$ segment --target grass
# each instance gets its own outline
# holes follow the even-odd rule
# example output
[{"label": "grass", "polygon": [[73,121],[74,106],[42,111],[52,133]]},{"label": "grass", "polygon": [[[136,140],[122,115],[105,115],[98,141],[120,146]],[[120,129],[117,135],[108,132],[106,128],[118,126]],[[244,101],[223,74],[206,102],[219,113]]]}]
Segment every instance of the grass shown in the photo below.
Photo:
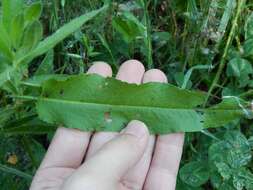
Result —
[{"label": "grass", "polygon": [[[156,68],[163,70],[171,83],[182,88],[202,90],[208,93],[205,106],[220,102],[223,96],[237,96],[249,101],[253,98],[252,88],[253,71],[252,67],[253,43],[253,16],[252,8],[253,2],[249,0],[177,0],[173,1],[151,0],[121,0],[117,1],[111,1],[109,9],[106,13],[85,25],[72,35],[54,48],[52,58],[48,59],[46,73],[71,74],[84,73],[93,61],[102,60],[109,63],[115,72],[123,61],[132,58],[142,61],[147,69]],[[213,189],[253,189],[253,161],[251,157],[253,146],[253,125],[247,120],[240,120],[218,129],[187,134],[184,148],[184,152],[178,179],[178,190]],[[28,189],[31,179],[46,151],[55,128],[40,121],[29,107],[29,102],[14,101],[8,92],[2,89],[0,95],[0,184],[3,189],[23,190]],[[75,1],[43,0],[43,13],[41,19],[43,25],[44,37],[48,36],[70,20],[86,12],[100,8],[103,4],[102,0]],[[41,56],[32,61],[25,76],[32,77],[45,57]],[[18,157],[16,163],[9,160],[14,156]],[[208,176],[207,180],[200,176]],[[9,88],[14,87],[10,83]]]}]

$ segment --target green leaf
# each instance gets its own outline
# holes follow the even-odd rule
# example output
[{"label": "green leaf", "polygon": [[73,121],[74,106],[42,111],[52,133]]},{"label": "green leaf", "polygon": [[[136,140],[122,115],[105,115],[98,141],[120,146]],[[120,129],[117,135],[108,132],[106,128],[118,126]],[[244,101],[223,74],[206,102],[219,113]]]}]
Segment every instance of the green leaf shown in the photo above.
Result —
[{"label": "green leaf", "polygon": [[[18,178],[15,176],[5,173],[1,173],[0,176],[0,183],[1,189],[5,190],[9,189],[7,190],[25,190],[29,189],[29,185],[28,185],[29,183],[25,180]],[[12,182],[15,181],[15,183]]]},{"label": "green leaf", "polygon": [[[195,92],[184,91],[175,87],[170,85],[150,84],[142,85],[141,88],[136,85],[124,83],[112,78],[106,79],[96,75],[80,75],[71,77],[67,80],[63,82],[51,80],[47,82],[43,85],[43,93],[37,104],[37,109],[42,119],[50,123],[63,124],[69,127],[77,128],[89,131],[98,130],[117,131],[121,130],[128,121],[134,119],[139,119],[144,121],[150,127],[150,131],[154,133],[160,133],[162,134],[174,131],[182,131],[186,130],[193,131],[197,131],[201,129],[200,117],[193,108],[204,102],[204,94]],[[64,106],[64,110],[69,110],[66,112],[62,112]],[[157,126],[157,120],[161,121]],[[184,116],[184,120],[180,119]]]},{"label": "green leaf", "polygon": [[53,73],[54,65],[53,66],[54,55],[54,51],[52,50],[50,50],[46,55],[39,67],[36,72],[35,75],[53,74],[51,73]]},{"label": "green leaf", "polygon": [[228,162],[230,166],[234,168],[239,168],[243,166],[245,166],[250,162],[252,157],[251,152],[251,148],[249,143],[247,139],[242,133],[235,131],[231,131],[227,133],[226,132],[225,138],[226,140],[229,144],[229,150],[227,153],[227,164]]},{"label": "green leaf", "polygon": [[20,82],[23,76],[24,76],[25,68],[21,67],[20,68],[16,68],[11,65],[7,63],[2,62],[1,64],[0,62],[0,88],[1,88],[5,90],[14,94],[17,93],[13,91],[16,91],[16,84]]},{"label": "green leaf", "polygon": [[39,0],[38,2],[36,2],[30,5],[25,11],[25,21],[30,22],[37,20],[40,18],[42,11],[42,4]]},{"label": "green leaf", "polygon": [[3,128],[2,131],[4,134],[11,135],[26,135],[30,134],[35,135],[47,134],[51,132],[54,132],[56,128],[54,126],[46,124],[40,120],[37,119],[37,115],[31,114],[27,114],[29,115],[26,115],[21,118],[14,120],[13,119],[5,123]]},{"label": "green leaf", "polygon": [[65,80],[70,76],[66,75],[61,74],[63,75],[47,74],[45,75],[36,75],[21,83],[28,86],[39,87],[41,87],[44,82],[50,80],[50,79],[54,79],[59,81],[61,80]]},{"label": "green leaf", "polygon": [[217,162],[216,164],[215,162],[216,168],[217,166],[218,171],[223,178],[225,180],[229,180],[232,175],[232,171],[233,172],[230,168],[230,166],[223,162]]},{"label": "green leaf", "polygon": [[39,124],[27,124],[29,125],[24,125],[17,127],[13,127],[5,129],[4,128],[2,132],[4,133],[4,134],[13,136],[16,135],[39,135],[48,134],[55,131],[57,129],[53,126],[51,126]]},{"label": "green leaf", "polygon": [[115,17],[113,20],[112,24],[116,31],[119,32],[122,36],[125,42],[129,43],[135,39],[137,34],[137,32],[136,31],[132,31],[129,27],[127,23],[123,19],[119,17]]},{"label": "green leaf", "polygon": [[205,162],[197,161],[193,161],[195,162],[191,162],[183,166],[180,170],[180,177],[183,182],[193,187],[198,187],[207,182],[209,178],[209,172],[207,166]]},{"label": "green leaf", "polygon": [[213,187],[217,189],[221,186],[224,180],[223,179],[219,173],[217,171],[211,170],[210,173],[210,181]]},{"label": "green leaf", "polygon": [[236,86],[235,87],[233,83],[229,84],[228,83],[227,87],[223,88],[222,93],[223,98],[225,96],[238,96],[243,93],[243,90],[242,89],[238,89]]},{"label": "green leaf", "polygon": [[253,136],[251,136],[248,140],[251,147],[253,150]]},{"label": "green leaf", "polygon": [[216,170],[217,166],[217,163],[225,163],[227,162],[226,158],[226,154],[229,148],[226,142],[224,141],[220,141],[218,142],[213,144],[209,147],[208,154],[209,165],[211,166],[215,166],[216,167],[211,167],[212,170]]},{"label": "green leaf", "polygon": [[247,19],[244,27],[245,33],[245,38],[246,40],[253,37],[253,13],[251,13]]},{"label": "green leaf", "polygon": [[243,45],[244,54],[246,57],[251,56],[253,56],[253,39],[251,38],[247,40],[246,40],[244,44]]},{"label": "green leaf", "polygon": [[183,89],[190,89],[192,86],[192,82],[189,77],[187,81],[187,76],[185,76],[183,72],[177,72],[172,75],[174,75],[174,79],[177,85],[178,86],[179,86]]},{"label": "green leaf", "polygon": [[172,35],[168,32],[154,32],[152,35],[152,40],[157,43],[161,46],[165,45],[172,39]]},{"label": "green leaf", "polygon": [[227,68],[227,76],[231,77],[232,76],[237,78],[237,83],[238,83],[237,87],[242,88],[247,86],[251,84],[250,76],[253,72],[253,68],[251,64],[248,60],[238,57],[236,57],[229,61]]},{"label": "green leaf", "polygon": [[231,168],[237,169],[248,164],[250,161],[252,156],[251,155],[251,148],[249,143],[243,134],[238,131],[230,131],[225,134],[224,139],[225,140],[212,144],[209,148],[209,153],[208,151],[209,159],[209,163],[217,168],[217,166],[220,166],[222,162],[223,163],[227,164]]},{"label": "green leaf", "polygon": [[231,184],[227,182],[223,183],[219,188],[219,190],[235,190]]},{"label": "green leaf", "polygon": [[229,97],[224,97],[223,101],[221,103],[206,110],[204,116],[204,127],[206,128],[223,126],[238,119],[239,118],[243,115],[244,115],[249,118],[252,118],[252,113],[253,112],[248,109],[249,104],[240,99],[236,97],[230,96],[232,97],[227,96]]},{"label": "green leaf", "polygon": [[184,80],[182,86],[180,87],[184,89],[186,88],[188,83],[190,80],[191,74],[192,76],[193,71],[198,70],[205,70],[212,69],[212,66],[208,65],[197,65],[195,66],[194,66],[188,70],[184,77]]},{"label": "green leaf", "polygon": [[125,11],[122,16],[128,21],[126,22],[130,22],[134,24],[132,25],[136,25],[137,27],[136,29],[138,30],[140,35],[142,36],[146,35],[146,30],[147,30],[145,26],[137,19],[137,17],[130,12],[129,11]]},{"label": "green leaf", "polygon": [[[203,103],[205,98],[205,94],[198,92],[193,92],[181,89],[171,85],[167,84],[152,83],[139,85],[125,83],[112,78],[105,78],[95,75],[79,75],[70,77],[63,81],[50,80],[43,83],[43,92],[37,103],[37,110],[41,119],[47,122],[72,128],[77,128],[86,131],[119,131],[124,127],[127,122],[134,119],[141,120],[146,123],[149,128],[151,133],[160,134],[165,134],[173,132],[188,132],[199,131],[206,127],[217,127],[230,122],[245,115],[244,111],[237,103],[228,101],[218,106],[208,109],[202,109],[197,107]],[[223,118],[221,122],[212,116],[213,114]],[[205,117],[207,121],[203,120]],[[205,113],[204,117],[201,116]]]},{"label": "green leaf", "polygon": [[11,45],[11,41],[7,32],[4,26],[3,25],[3,24],[0,20],[0,35],[1,33],[0,38],[0,56],[1,54],[7,58],[11,59],[12,58]]},{"label": "green leaf", "polygon": [[37,164],[36,163],[37,169],[40,165],[40,164],[44,157],[46,152],[45,147],[43,147],[43,145],[36,141],[37,140],[32,139],[32,143],[30,144],[33,157]]},{"label": "green leaf", "polygon": [[21,171],[14,168],[12,168],[8,166],[0,164],[0,171],[3,172],[9,173],[23,178],[29,180],[29,181],[32,180],[32,176],[31,175]]},{"label": "green leaf", "polygon": [[30,158],[35,169],[39,167],[42,160],[46,152],[45,148],[38,142],[34,139],[25,137],[23,137],[23,143],[24,147]]},{"label": "green leaf", "polygon": [[136,39],[138,37],[144,37],[146,34],[146,29],[145,27],[132,13],[128,12],[124,12],[123,15],[122,15],[118,17],[114,17],[113,20],[112,24],[116,31],[120,33],[125,41],[125,42],[129,43]]},{"label": "green leaf", "polygon": [[245,186],[247,190],[249,190],[253,189],[253,173],[249,170],[245,168],[243,169],[245,170],[240,170],[242,171],[238,173],[239,176],[244,177],[245,181]]},{"label": "green leaf", "polygon": [[115,60],[111,49],[105,38],[105,37],[100,34],[98,34],[99,39],[104,47],[105,47],[109,54],[110,54],[111,60],[114,66],[117,68],[116,61]]},{"label": "green leaf", "polygon": [[64,9],[65,6],[65,2],[66,4],[65,0],[61,0],[61,5]]},{"label": "green leaf", "polygon": [[59,29],[52,35],[47,38],[41,42],[39,44],[36,48],[24,56],[20,58],[17,60],[17,64],[19,64],[24,61],[24,62],[28,62],[35,58],[36,57],[43,54],[47,52],[51,49],[55,47],[56,45],[67,37],[71,34],[77,30],[85,23],[95,17],[100,13],[106,10],[107,8],[107,6],[102,7],[102,8],[83,15],[79,17],[74,19]]},{"label": "green leaf", "polygon": [[199,187],[194,187],[190,186],[183,182],[181,182],[183,181],[179,179],[181,178],[177,178],[176,190],[203,190],[203,188]]},{"label": "green leaf", "polygon": [[3,23],[5,27],[8,32],[10,31],[11,23],[12,23],[12,19],[17,15],[23,11],[24,5],[24,0],[2,0],[2,4],[3,18]]},{"label": "green leaf", "polygon": [[238,80],[238,88],[243,88],[249,85],[251,85],[252,81],[250,78],[250,74],[247,74],[246,72],[241,76],[240,77]]},{"label": "green leaf", "polygon": [[234,186],[236,190],[243,190],[246,185],[246,180],[245,178],[247,174],[246,175],[246,171],[245,168],[243,168],[241,169],[236,171],[234,176],[233,177],[233,186]]},{"label": "green leaf", "polygon": [[244,167],[234,170],[233,175],[232,181],[231,179],[232,184],[236,190],[237,190],[241,189],[240,190],[244,189],[251,190],[253,186],[253,173],[252,175],[251,171]]},{"label": "green leaf", "polygon": [[11,79],[14,74],[15,76],[14,68],[8,65],[4,64],[0,64],[0,87],[2,87],[7,81]]},{"label": "green leaf", "polygon": [[24,34],[23,43],[20,49],[22,53],[24,53],[28,52],[36,47],[41,39],[43,34],[43,31],[41,23],[38,21],[34,21],[34,22],[28,25],[26,29]]},{"label": "green leaf", "polygon": [[12,42],[13,46],[17,49],[20,45],[22,39],[24,28],[24,15],[22,14],[20,14],[13,18],[15,19],[12,20],[11,27],[10,35]]},{"label": "green leaf", "polygon": [[6,108],[1,108],[0,113],[0,127],[1,129],[2,125],[4,125],[6,121],[8,121],[15,112],[15,110],[13,108],[9,107],[4,107]]},{"label": "green leaf", "polygon": [[227,76],[231,77],[229,76],[239,77],[243,75],[252,73],[253,71],[253,69],[251,63],[247,60],[242,58],[236,57],[238,58],[235,58],[229,61],[226,73],[227,73]]},{"label": "green leaf", "polygon": [[220,21],[219,26],[217,30],[217,35],[218,33],[216,41],[219,42],[222,40],[226,32],[227,27],[231,18],[232,18],[233,14],[234,10],[235,12],[236,4],[237,4],[236,0],[227,0],[226,3],[226,5],[224,5],[224,12]]}]

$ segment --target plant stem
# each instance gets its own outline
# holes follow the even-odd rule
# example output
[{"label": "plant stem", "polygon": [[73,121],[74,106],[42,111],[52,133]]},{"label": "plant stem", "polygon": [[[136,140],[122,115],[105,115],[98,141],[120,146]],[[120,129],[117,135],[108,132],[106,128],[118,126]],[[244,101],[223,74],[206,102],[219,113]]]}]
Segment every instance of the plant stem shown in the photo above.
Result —
[{"label": "plant stem", "polygon": [[38,97],[28,96],[10,96],[10,97],[18,99],[26,100],[35,101],[39,99]]},{"label": "plant stem", "polygon": [[146,40],[145,38],[146,43],[145,43],[147,47],[147,53],[148,55],[147,54],[148,69],[154,68],[153,67],[152,49],[151,34],[151,28],[150,24],[151,25],[149,16],[148,11],[148,5],[147,0],[144,0],[144,8],[145,20],[145,24],[147,29],[146,30]]},{"label": "plant stem", "polygon": [[249,91],[243,93],[238,96],[241,98],[245,98],[251,96],[249,97],[253,96],[253,90],[249,90]]},{"label": "plant stem", "polygon": [[245,0],[238,0],[238,2],[236,14],[232,24],[232,27],[229,34],[224,51],[224,53],[223,53],[219,67],[215,77],[207,94],[206,100],[205,101],[204,105],[205,107],[207,103],[211,94],[216,86],[220,79],[220,77],[224,68],[226,64],[226,59],[230,45],[231,45],[233,38],[234,37],[236,28],[238,24],[237,23],[241,12],[243,8],[243,6],[245,2]]}]

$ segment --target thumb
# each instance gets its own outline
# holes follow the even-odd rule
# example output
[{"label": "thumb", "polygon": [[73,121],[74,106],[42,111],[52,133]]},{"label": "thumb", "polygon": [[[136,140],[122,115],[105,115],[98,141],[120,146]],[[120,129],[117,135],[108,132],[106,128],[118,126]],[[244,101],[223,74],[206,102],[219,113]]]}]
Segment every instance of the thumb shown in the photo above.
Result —
[{"label": "thumb", "polygon": [[104,178],[115,180],[119,180],[122,176],[140,160],[143,154],[148,143],[149,135],[148,129],[145,124],[139,121],[135,120],[129,123],[128,125],[118,136],[107,143],[92,157],[88,160],[85,163],[80,169],[80,171],[83,171],[86,175],[88,171],[88,174],[93,174],[98,177],[100,176]]}]

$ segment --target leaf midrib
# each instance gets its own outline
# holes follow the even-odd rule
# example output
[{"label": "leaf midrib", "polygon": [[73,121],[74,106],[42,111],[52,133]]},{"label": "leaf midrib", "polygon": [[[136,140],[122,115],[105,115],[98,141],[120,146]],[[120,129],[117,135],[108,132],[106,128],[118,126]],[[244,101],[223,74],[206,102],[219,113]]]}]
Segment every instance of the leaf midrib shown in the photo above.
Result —
[{"label": "leaf midrib", "polygon": [[57,102],[71,104],[83,104],[93,106],[100,106],[117,107],[129,108],[133,109],[134,108],[138,109],[145,108],[152,109],[169,110],[180,110],[193,111],[198,112],[196,111],[201,111],[203,112],[208,110],[209,111],[236,111],[240,110],[243,111],[240,109],[214,109],[196,108],[177,108],[173,107],[169,108],[164,107],[146,106],[145,105],[141,106],[127,105],[122,105],[118,104],[116,105],[100,103],[93,103],[89,102],[75,101],[63,99],[47,98],[40,98],[42,97],[38,98],[38,101],[45,100],[43,101],[53,102]]}]

